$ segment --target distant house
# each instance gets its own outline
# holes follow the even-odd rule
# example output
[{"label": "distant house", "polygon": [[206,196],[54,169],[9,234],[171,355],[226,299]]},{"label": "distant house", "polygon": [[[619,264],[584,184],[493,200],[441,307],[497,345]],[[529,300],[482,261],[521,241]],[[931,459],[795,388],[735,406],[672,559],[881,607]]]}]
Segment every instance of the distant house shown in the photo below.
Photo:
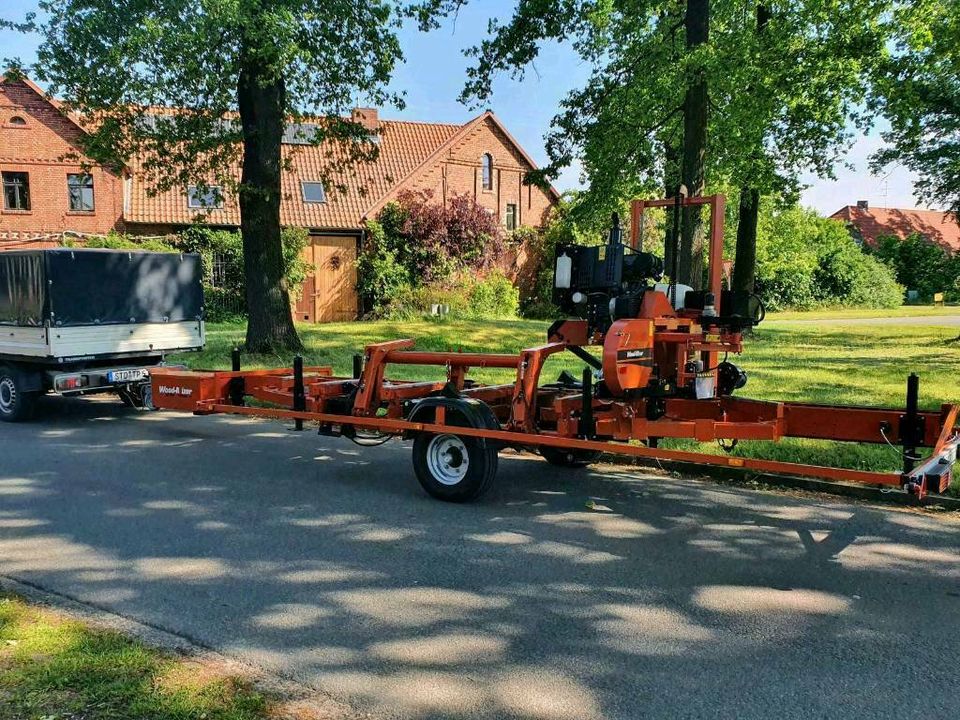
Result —
[{"label": "distant house", "polygon": [[[355,108],[351,119],[367,127],[380,147],[377,161],[358,165],[334,183],[346,190],[326,188],[319,178],[329,148],[305,144],[303,137],[312,135],[310,124],[290,127],[285,135],[283,152],[291,168],[283,174],[282,225],[306,228],[311,236],[305,257],[317,270],[307,281],[295,312],[298,320],[317,322],[354,319],[357,315],[355,259],[366,221],[403,190],[430,191],[439,203],[455,195],[470,195],[510,230],[523,225],[539,227],[559,197],[556,191],[523,184],[527,175],[536,168],[534,161],[489,110],[462,125],[382,120],[375,108]],[[0,210],[0,248],[50,244],[65,232],[100,234],[113,230],[142,235],[173,234],[201,217],[207,225],[222,228],[239,228],[239,210],[236,198],[228,195],[215,208],[191,186],[151,195],[139,172],[139,158],[131,158],[125,168],[111,170],[94,164],[86,175],[82,168],[90,166],[89,160],[67,158],[77,154],[83,127],[29,79],[0,78],[0,170],[3,180],[3,206]]]},{"label": "distant house", "polygon": [[885,208],[870,208],[866,201],[859,201],[855,206],[848,205],[834,213],[829,217],[846,222],[858,240],[872,246],[880,236],[892,236],[902,239],[916,233],[954,252],[960,250],[960,226],[954,216],[943,211],[935,210]]}]

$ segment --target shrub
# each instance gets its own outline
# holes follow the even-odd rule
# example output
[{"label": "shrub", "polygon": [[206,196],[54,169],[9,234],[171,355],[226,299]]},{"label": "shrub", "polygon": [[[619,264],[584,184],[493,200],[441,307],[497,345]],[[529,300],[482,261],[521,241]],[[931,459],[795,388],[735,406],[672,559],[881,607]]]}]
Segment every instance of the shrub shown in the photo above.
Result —
[{"label": "shrub", "polygon": [[169,239],[157,238],[142,238],[111,232],[105,237],[87,237],[82,240],[66,240],[63,244],[67,247],[82,247],[96,249],[127,250],[157,252],[180,252]]},{"label": "shrub", "polygon": [[833,220],[821,218],[812,211],[795,206],[773,213],[762,213],[758,229],[756,289],[769,310],[810,309],[819,306],[857,305],[863,307],[895,307],[903,302],[903,290],[888,267],[863,252],[843,225]]},{"label": "shrub", "polygon": [[519,292],[509,278],[499,271],[494,271],[482,279],[474,282],[469,288],[467,294],[470,304],[470,313],[475,317],[503,318],[516,317],[518,312],[519,302]]},{"label": "shrub", "polygon": [[469,274],[458,275],[445,281],[415,286],[408,285],[400,289],[389,306],[386,315],[393,319],[411,319],[431,315],[433,305],[447,305],[450,318],[491,319],[513,318],[517,316],[519,292],[510,280],[502,272],[494,271],[479,279]]},{"label": "shrub", "polygon": [[[242,236],[238,231],[219,230],[200,225],[194,225],[184,230],[175,243],[180,251],[198,253],[201,257],[207,313],[207,319],[216,322],[226,322],[246,317],[245,275]],[[309,240],[307,232],[300,228],[283,228],[281,232],[282,256],[284,267],[284,278],[292,299],[297,299],[302,291],[303,282],[312,270],[310,263],[303,259],[303,251]],[[214,262],[217,272],[214,278]]]},{"label": "shrub", "polygon": [[367,312],[374,317],[386,315],[391,301],[396,299],[411,286],[410,272],[397,261],[396,252],[387,246],[383,227],[378,221],[367,221],[367,240],[357,260],[358,293]]},{"label": "shrub", "polygon": [[452,292],[448,281],[459,273],[483,273],[503,251],[504,237],[495,217],[467,196],[453,196],[444,205],[432,201],[432,193],[405,191],[382,209],[376,220],[367,223],[368,232],[357,262],[359,293],[367,316],[381,316],[423,311],[420,289],[430,286],[432,294]]},{"label": "shrub", "polygon": [[960,258],[954,256],[945,248],[919,234],[915,233],[903,239],[891,236],[880,236],[868,251],[892,269],[898,282],[910,290],[917,291],[920,300],[930,301],[935,293],[944,292],[956,298],[960,274]]}]

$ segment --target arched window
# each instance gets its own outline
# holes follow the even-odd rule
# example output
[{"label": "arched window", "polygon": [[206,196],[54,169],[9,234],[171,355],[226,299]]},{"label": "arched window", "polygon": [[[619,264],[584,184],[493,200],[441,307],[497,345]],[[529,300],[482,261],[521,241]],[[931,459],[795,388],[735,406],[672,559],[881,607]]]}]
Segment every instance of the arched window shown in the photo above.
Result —
[{"label": "arched window", "polygon": [[491,154],[487,153],[482,156],[482,186],[484,190],[493,190],[493,159]]},{"label": "arched window", "polygon": [[24,126],[27,124],[25,119],[21,116],[12,116],[9,121],[10,125],[20,126]]}]

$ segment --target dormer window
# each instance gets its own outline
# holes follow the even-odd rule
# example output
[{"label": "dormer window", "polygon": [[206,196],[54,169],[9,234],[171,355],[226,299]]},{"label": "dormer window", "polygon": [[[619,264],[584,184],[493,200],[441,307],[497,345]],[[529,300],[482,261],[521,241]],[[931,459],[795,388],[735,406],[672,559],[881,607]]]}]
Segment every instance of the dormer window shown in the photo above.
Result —
[{"label": "dormer window", "polygon": [[24,117],[18,115],[10,117],[8,124],[12,126],[26,126],[27,123]]},{"label": "dormer window", "polygon": [[491,154],[487,153],[482,156],[482,189],[489,191],[493,189],[493,159]]}]

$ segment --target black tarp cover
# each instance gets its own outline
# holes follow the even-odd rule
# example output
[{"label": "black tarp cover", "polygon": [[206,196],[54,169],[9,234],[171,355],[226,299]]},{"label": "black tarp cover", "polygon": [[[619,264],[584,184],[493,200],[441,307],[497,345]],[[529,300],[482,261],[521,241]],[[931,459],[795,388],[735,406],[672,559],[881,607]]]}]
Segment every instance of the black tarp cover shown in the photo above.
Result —
[{"label": "black tarp cover", "polygon": [[72,249],[56,249],[8,254],[23,259],[6,261],[8,253],[0,253],[0,323],[41,326],[45,320],[58,327],[106,324],[172,322],[194,320],[202,317],[203,307],[200,257],[195,254],[160,253]]},{"label": "black tarp cover", "polygon": [[0,324],[7,324],[25,326],[42,326],[45,318],[44,267],[42,253],[38,251],[0,252]]}]

